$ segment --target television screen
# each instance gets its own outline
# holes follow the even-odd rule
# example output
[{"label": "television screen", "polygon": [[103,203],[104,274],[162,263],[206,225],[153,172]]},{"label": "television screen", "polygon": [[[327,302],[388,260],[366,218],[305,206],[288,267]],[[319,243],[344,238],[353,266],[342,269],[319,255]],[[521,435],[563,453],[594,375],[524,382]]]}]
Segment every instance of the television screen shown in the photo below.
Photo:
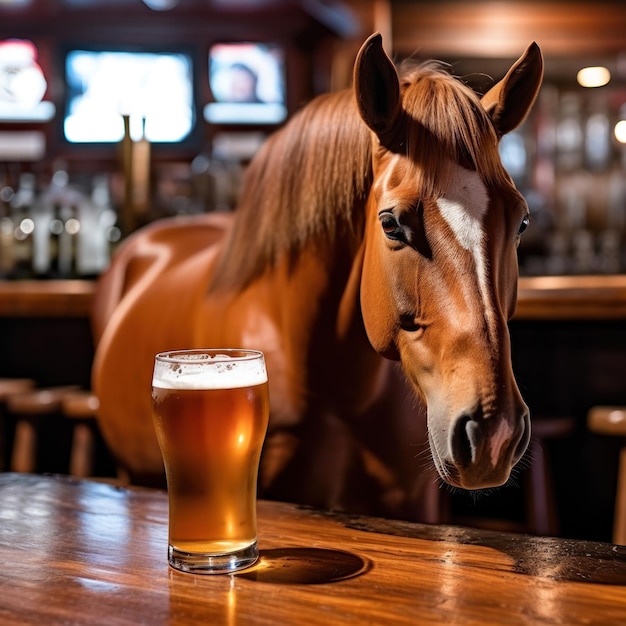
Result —
[{"label": "television screen", "polygon": [[215,102],[207,104],[204,112],[206,120],[213,123],[278,123],[284,120],[287,114],[285,102],[284,53],[280,46],[258,43],[218,43],[209,48],[209,82]]},{"label": "television screen", "polygon": [[70,143],[89,143],[118,142],[124,137],[123,115],[129,115],[131,137],[139,140],[145,128],[145,136],[151,143],[170,143],[184,141],[192,132],[195,120],[192,59],[190,54],[167,52],[97,50],[76,49],[68,52],[65,58],[65,69],[67,96],[64,117],[64,136]]}]

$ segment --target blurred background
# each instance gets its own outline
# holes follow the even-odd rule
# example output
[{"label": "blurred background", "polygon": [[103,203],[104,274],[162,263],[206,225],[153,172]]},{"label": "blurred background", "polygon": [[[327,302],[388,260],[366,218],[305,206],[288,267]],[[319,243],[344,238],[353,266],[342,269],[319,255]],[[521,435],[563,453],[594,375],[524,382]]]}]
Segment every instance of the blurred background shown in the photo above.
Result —
[{"label": "blurred background", "polygon": [[[317,94],[350,86],[354,55],[369,33],[381,31],[388,54],[398,63],[407,58],[443,60],[478,92],[485,92],[535,40],[545,55],[545,80],[535,108],[522,127],[502,140],[502,160],[528,201],[533,218],[520,247],[520,309],[511,324],[514,366],[527,401],[537,416],[572,420],[572,429],[546,442],[561,535],[599,539],[610,538],[621,440],[590,433],[586,419],[590,408],[599,404],[626,405],[626,177],[626,12],[622,2],[437,0],[0,0],[0,377],[30,377],[40,386],[74,384],[88,389],[93,346],[89,319],[93,282],[106,267],[115,248],[130,232],[156,219],[174,215],[233,210],[243,171],[265,137]],[[513,487],[477,501],[454,495],[452,506],[460,516],[515,518],[524,516],[524,481],[520,478]]]},{"label": "blurred background", "polygon": [[353,58],[362,40],[376,29],[383,34],[388,53],[398,62],[407,57],[441,59],[480,92],[500,78],[531,41],[538,41],[546,57],[546,78],[537,107],[522,129],[506,138],[501,148],[505,164],[530,203],[534,219],[520,250],[521,272],[526,275],[619,273],[624,270],[624,168],[626,133],[626,15],[619,2],[537,2],[369,0],[339,2],[324,0],[0,0],[0,209],[2,248],[0,275],[4,278],[94,277],[106,266],[108,255],[120,238],[144,223],[165,215],[231,209],[236,199],[241,170],[264,137],[314,95],[350,85]]}]

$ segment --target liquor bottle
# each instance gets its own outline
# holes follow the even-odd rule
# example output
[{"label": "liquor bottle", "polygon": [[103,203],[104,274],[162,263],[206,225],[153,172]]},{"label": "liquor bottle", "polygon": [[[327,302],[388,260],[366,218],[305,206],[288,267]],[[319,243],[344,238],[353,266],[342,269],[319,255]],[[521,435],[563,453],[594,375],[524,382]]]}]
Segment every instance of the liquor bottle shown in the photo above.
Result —
[{"label": "liquor bottle", "polygon": [[19,279],[32,278],[33,239],[34,223],[32,217],[32,211],[36,196],[35,186],[36,182],[34,174],[30,173],[22,173],[20,176],[18,189],[11,201],[11,218],[13,223],[14,277]]}]

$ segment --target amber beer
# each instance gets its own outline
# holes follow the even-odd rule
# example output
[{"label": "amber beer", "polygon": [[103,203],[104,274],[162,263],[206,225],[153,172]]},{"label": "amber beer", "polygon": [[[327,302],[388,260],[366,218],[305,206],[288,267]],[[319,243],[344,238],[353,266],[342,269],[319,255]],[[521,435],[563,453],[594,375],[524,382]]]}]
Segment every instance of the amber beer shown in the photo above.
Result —
[{"label": "amber beer", "polygon": [[165,466],[169,498],[169,562],[173,567],[187,571],[210,573],[235,570],[252,564],[258,556],[256,541],[256,495],[259,460],[268,422],[269,408],[268,383],[263,354],[255,351],[235,350],[190,350],[158,354],[156,358],[152,389],[154,424]]}]

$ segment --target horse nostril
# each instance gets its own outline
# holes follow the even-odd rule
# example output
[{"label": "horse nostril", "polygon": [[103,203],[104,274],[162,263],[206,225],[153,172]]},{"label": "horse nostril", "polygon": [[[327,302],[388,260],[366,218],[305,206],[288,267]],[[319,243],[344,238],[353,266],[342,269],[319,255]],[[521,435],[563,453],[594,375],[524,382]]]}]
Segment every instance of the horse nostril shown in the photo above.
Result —
[{"label": "horse nostril", "polygon": [[473,460],[475,447],[471,437],[473,431],[476,425],[469,416],[465,415],[459,418],[456,423],[452,434],[451,445],[452,456],[455,463],[459,466],[466,467],[470,466]]}]

